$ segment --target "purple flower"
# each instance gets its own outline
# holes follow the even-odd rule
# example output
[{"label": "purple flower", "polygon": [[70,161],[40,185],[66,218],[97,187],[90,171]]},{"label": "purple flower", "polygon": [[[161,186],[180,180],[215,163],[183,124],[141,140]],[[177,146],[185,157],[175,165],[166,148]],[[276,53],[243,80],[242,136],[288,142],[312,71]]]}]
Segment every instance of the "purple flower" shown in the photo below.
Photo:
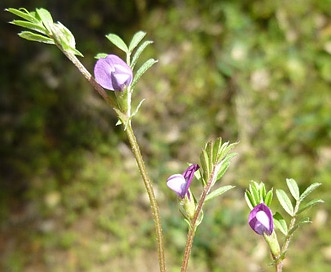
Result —
[{"label": "purple flower", "polygon": [[272,234],[274,228],[272,212],[271,212],[270,208],[263,203],[262,203],[258,205],[254,207],[254,208],[250,213],[248,222],[250,226],[257,234],[262,235],[265,233],[268,235]]},{"label": "purple flower", "polygon": [[121,59],[115,55],[109,55],[104,58],[99,59],[96,63],[94,69],[94,73],[96,81],[104,88],[109,90],[118,91],[123,91],[124,88],[131,84],[133,77],[133,73],[131,68]]},{"label": "purple flower", "polygon": [[198,164],[193,164],[186,169],[183,174],[175,174],[171,176],[167,179],[167,186],[177,194],[182,200],[186,194],[190,200],[189,188],[194,175],[194,172],[198,170],[200,168]]}]

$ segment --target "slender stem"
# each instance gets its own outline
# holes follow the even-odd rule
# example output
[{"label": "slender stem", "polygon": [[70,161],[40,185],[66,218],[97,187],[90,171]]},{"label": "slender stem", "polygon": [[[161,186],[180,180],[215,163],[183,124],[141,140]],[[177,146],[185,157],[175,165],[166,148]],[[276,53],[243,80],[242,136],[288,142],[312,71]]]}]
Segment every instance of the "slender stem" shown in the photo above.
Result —
[{"label": "slender stem", "polygon": [[285,241],[282,247],[282,249],[281,251],[283,255],[286,251],[287,252],[291,239],[292,238],[294,233],[293,229],[295,226],[297,213],[299,209],[299,207],[301,203],[300,201],[297,201],[294,210],[294,214],[290,222],[289,229],[289,231],[288,232],[292,234],[286,236]]},{"label": "slender stem", "polygon": [[297,200],[294,210],[294,214],[290,222],[288,233],[292,233],[291,234],[286,236],[285,241],[281,249],[281,253],[275,261],[276,261],[275,264],[276,272],[282,272],[283,266],[283,260],[288,249],[294,232],[293,229],[295,227],[296,219],[296,215],[299,209],[300,203],[302,202],[298,201]]},{"label": "slender stem", "polygon": [[144,182],[145,188],[148,194],[151,207],[155,226],[157,245],[158,243],[158,255],[160,271],[162,272],[166,271],[165,263],[164,250],[164,244],[163,239],[162,228],[160,220],[160,215],[158,206],[157,202],[152,185],[148,175],[137,141],[130,122],[129,122],[127,126],[126,132],[129,139],[130,144],[140,171],[142,177]]},{"label": "slender stem", "polygon": [[164,245],[163,238],[162,229],[159,210],[157,201],[154,192],[153,188],[152,183],[149,177],[143,160],[142,155],[131,125],[131,121],[128,120],[128,116],[120,111],[114,99],[107,95],[105,91],[95,80],[87,70],[77,58],[76,56],[67,52],[64,49],[63,51],[61,46],[58,46],[60,49],[68,58],[78,69],[89,82],[95,90],[99,93],[107,103],[111,105],[114,110],[118,115],[118,116],[125,126],[125,131],[127,135],[134,155],[139,168],[139,170],[144,182],[145,188],[148,194],[153,216],[155,228],[157,244],[158,246],[158,256],[160,272],[166,272],[164,250]]},{"label": "slender stem", "polygon": [[276,263],[275,267],[276,265],[276,272],[282,272],[283,266],[283,262],[281,261],[277,263]]},{"label": "slender stem", "polygon": [[212,172],[208,182],[206,186],[205,186],[200,198],[193,218],[190,223],[190,227],[188,232],[186,244],[183,259],[181,268],[181,272],[186,272],[188,267],[188,264],[192,248],[194,238],[197,227],[197,223],[200,216],[205,199],[210,190],[214,180],[216,178],[215,175],[217,172],[220,165],[215,165]]}]

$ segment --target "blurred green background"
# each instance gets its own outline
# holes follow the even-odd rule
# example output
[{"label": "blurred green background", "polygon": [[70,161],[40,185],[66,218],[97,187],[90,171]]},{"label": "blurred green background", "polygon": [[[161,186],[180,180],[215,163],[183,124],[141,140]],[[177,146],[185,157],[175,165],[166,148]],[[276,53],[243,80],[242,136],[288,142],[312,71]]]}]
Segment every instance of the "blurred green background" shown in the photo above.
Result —
[{"label": "blurred green background", "polygon": [[[173,0],[90,1],[40,0],[33,1],[1,0],[0,53],[0,144],[0,271],[19,271],[158,271],[157,258],[153,235],[154,228],[146,195],[127,142],[120,127],[115,127],[116,116],[95,93],[74,67],[56,47],[21,40],[16,34],[22,29],[6,23],[15,17],[4,11],[5,7],[48,8],[56,21],[60,21],[75,34],[78,49],[86,56],[81,61],[93,72],[94,55],[99,52],[111,52],[124,56],[105,39],[105,33],[118,33],[127,43],[137,30],[147,31],[147,38],[155,42],[143,56],[158,58],[160,62],[142,77],[135,94],[136,103],[147,98],[133,123],[155,186],[160,206],[166,242],[168,271],[179,271],[186,235],[186,226],[177,209],[176,196],[165,187],[167,176],[184,171],[187,162],[197,163],[200,150],[207,140],[220,136],[226,141],[240,141],[235,150],[238,154],[224,178],[223,183],[236,185],[236,189],[206,205],[204,222],[198,229],[189,271],[273,271],[267,249],[261,239],[247,225],[248,209],[242,196],[250,180],[264,181],[268,189],[274,187],[286,189],[285,178],[295,178],[303,191],[312,181],[324,184],[311,196],[324,199],[325,203],[306,212],[314,222],[299,230],[294,239],[285,264],[285,271],[328,271],[331,266],[330,210],[331,206],[331,33],[330,0],[267,1]],[[193,189],[198,195],[201,188],[193,183]],[[273,208],[279,207],[275,198]]]}]

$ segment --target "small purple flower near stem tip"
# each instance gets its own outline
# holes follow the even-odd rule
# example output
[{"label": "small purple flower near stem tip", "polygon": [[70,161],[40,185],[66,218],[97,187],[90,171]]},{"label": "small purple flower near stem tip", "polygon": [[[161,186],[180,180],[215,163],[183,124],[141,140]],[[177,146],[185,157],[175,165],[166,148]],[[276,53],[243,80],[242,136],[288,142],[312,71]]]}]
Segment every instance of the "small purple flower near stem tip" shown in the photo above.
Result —
[{"label": "small purple flower near stem tip", "polygon": [[132,69],[121,59],[118,56],[110,54],[104,58],[100,58],[96,63],[94,68],[94,72],[95,78],[98,84],[99,84],[104,88],[109,90],[118,91],[123,91],[125,87],[129,86],[132,83],[133,75]]},{"label": "small purple flower near stem tip", "polygon": [[171,176],[167,179],[167,186],[177,194],[182,199],[187,195],[190,200],[190,198],[189,187],[194,176],[194,172],[196,171],[200,168],[198,164],[193,164],[187,168],[184,172],[183,174],[175,174]]},{"label": "small purple flower near stem tip", "polygon": [[268,235],[271,235],[273,231],[274,227],[273,218],[272,213],[269,207],[263,203],[261,203],[253,208],[249,215],[249,219],[248,222],[250,226],[257,234],[262,235],[265,233]]}]

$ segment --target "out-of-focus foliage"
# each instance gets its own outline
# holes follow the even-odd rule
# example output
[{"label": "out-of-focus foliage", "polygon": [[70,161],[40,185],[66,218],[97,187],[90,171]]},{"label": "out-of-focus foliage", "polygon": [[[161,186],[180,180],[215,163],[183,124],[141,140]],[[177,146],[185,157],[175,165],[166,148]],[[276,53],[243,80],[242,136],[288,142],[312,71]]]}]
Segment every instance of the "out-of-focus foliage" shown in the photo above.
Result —
[{"label": "out-of-focus foliage", "polygon": [[[267,250],[247,225],[248,209],[245,205],[244,190],[252,179],[264,181],[269,187],[286,188],[286,178],[295,178],[301,191],[313,182],[320,182],[322,190],[313,193],[326,202],[305,212],[312,215],[313,224],[298,230],[288,255],[286,271],[327,271],[331,261],[330,209],[331,169],[331,57],[331,37],[330,0],[282,1],[196,1],[102,1],[3,1],[3,8],[23,6],[29,10],[44,6],[75,35],[77,49],[85,55],[83,62],[91,72],[95,61],[92,57],[98,52],[122,54],[108,43],[104,35],[111,32],[119,34],[127,42],[137,30],[147,31],[147,38],[155,41],[145,56],[158,58],[159,62],[137,85],[137,101],[147,98],[134,121],[138,139],[156,185],[167,243],[168,264],[177,272],[185,241],[185,225],[176,209],[176,200],[164,185],[167,177],[186,168],[186,162],[196,163],[202,147],[208,139],[220,136],[226,141],[240,141],[235,151],[239,154],[222,180],[238,186],[226,196],[206,204],[204,221],[197,232],[190,271],[269,271]],[[25,41],[17,37],[18,28],[6,23],[14,18],[7,13],[1,11],[0,118],[0,205],[1,231],[0,235],[1,271],[126,271],[156,271],[157,261],[152,235],[153,229],[149,209],[134,162],[112,112],[92,91],[87,83],[57,49]],[[200,188],[192,184],[192,190]]]}]

